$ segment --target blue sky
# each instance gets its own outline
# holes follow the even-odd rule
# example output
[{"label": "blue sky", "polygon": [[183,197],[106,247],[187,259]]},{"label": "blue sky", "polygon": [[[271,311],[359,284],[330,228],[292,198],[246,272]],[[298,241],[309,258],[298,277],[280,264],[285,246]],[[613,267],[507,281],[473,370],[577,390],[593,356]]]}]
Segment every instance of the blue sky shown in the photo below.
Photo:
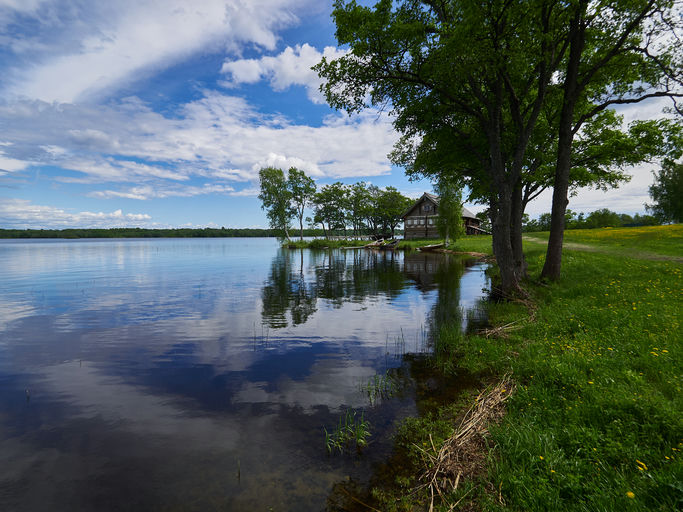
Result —
[{"label": "blue sky", "polygon": [[[328,107],[318,91],[319,79],[310,69],[323,55],[334,57],[344,50],[336,47],[330,1],[310,0],[94,0],[0,0],[0,193],[0,228],[110,227],[115,226],[168,227],[193,226],[266,227],[266,221],[258,200],[258,170],[263,166],[298,167],[316,179],[318,186],[340,180],[348,183],[362,180],[382,186],[392,185],[413,198],[432,188],[429,182],[409,182],[400,168],[392,167],[387,156],[397,138],[387,114],[369,110],[351,118]],[[631,182],[612,192],[582,190],[570,200],[570,209],[587,212],[604,206],[620,212],[642,212],[652,178],[650,166],[634,168]],[[655,102],[622,110],[626,120],[659,116],[663,105]],[[550,209],[550,196],[547,192],[527,208],[532,217]],[[483,207],[467,204],[475,213]]]}]

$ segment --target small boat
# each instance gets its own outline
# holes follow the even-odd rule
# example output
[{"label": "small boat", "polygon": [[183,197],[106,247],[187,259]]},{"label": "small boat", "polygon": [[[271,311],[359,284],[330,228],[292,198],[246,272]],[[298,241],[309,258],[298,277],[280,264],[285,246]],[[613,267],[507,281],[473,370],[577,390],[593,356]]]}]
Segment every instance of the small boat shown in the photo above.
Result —
[{"label": "small boat", "polygon": [[397,247],[400,241],[396,240],[392,240],[394,241],[386,242],[377,247],[381,250],[391,250]]},{"label": "small boat", "polygon": [[372,242],[363,246],[365,248],[370,248],[372,249],[377,248],[381,245],[382,245],[384,241],[380,239]]},{"label": "small boat", "polygon": [[434,244],[421,247],[418,248],[419,251],[425,252],[436,251],[434,250],[445,248],[445,243],[442,243],[438,244]]}]

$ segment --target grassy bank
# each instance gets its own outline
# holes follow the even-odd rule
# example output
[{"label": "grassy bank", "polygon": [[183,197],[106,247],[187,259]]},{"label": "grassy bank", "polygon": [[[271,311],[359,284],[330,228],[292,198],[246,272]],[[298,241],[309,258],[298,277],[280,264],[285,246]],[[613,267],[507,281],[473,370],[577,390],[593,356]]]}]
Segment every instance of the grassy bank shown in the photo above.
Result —
[{"label": "grassy bank", "polygon": [[[565,234],[565,242],[572,244],[584,244],[603,249],[618,251],[626,251],[637,258],[639,252],[644,251],[664,255],[683,257],[683,224],[673,225],[652,226],[629,228],[611,228],[568,230]],[[535,232],[533,233],[525,233],[525,238],[548,241],[548,232]]]},{"label": "grassy bank", "polygon": [[[305,248],[314,249],[328,249],[350,247],[362,247],[372,242],[365,240],[330,240],[323,238],[316,238],[316,239],[300,241],[298,240],[285,241],[282,243],[283,247],[295,249]],[[491,253],[491,236],[467,236],[449,244],[448,249],[456,251],[470,252]],[[425,246],[442,243],[444,240],[426,239],[419,240],[400,240],[396,249],[401,250],[416,250]]]},{"label": "grassy bank", "polygon": [[[491,427],[487,443],[480,446],[486,461],[470,481],[460,481],[457,490],[444,490],[444,500],[435,499],[435,510],[447,510],[455,502],[485,510],[680,510],[683,506],[683,420],[681,339],[681,312],[683,308],[683,266],[675,261],[643,259],[620,255],[619,251],[597,252],[569,249],[564,255],[562,281],[548,285],[529,283],[532,300],[530,304],[493,304],[489,313],[494,326],[508,326],[493,336],[462,336],[457,329],[442,331],[437,349],[442,366],[453,367],[478,375],[482,382],[493,382],[510,373],[517,387],[506,402],[506,413],[501,422]],[[430,417],[409,420],[398,430],[397,449],[411,463],[397,470],[393,488],[375,488],[376,503],[381,510],[427,510],[431,497],[426,488],[415,490],[421,482],[418,478],[452,432],[463,405],[445,407]],[[675,240],[681,233],[679,225],[661,227],[567,232],[567,240],[607,247],[632,247],[645,252],[683,256],[683,248]],[[530,277],[539,276],[543,262],[544,246],[531,242],[526,246]],[[471,244],[484,244],[483,238],[467,238],[457,244],[461,250],[478,250]]]}]

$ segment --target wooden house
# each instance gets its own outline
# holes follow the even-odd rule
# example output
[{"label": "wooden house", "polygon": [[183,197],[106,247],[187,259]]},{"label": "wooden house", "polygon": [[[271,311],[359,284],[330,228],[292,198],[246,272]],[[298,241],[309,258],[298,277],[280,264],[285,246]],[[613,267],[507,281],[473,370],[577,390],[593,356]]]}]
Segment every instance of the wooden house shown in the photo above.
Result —
[{"label": "wooden house", "polygon": [[[404,223],[404,239],[440,238],[435,220],[438,216],[439,197],[435,195],[425,192],[422,197],[415,202],[402,216]],[[480,228],[481,221],[471,212],[463,206],[462,210],[463,220],[466,230],[466,234],[482,234],[486,232]]]}]

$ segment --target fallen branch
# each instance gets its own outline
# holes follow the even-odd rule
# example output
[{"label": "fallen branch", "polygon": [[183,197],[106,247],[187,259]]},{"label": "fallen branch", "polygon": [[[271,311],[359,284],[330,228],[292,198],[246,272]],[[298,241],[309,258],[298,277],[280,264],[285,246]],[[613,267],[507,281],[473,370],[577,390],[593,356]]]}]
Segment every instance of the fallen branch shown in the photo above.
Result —
[{"label": "fallen branch", "polygon": [[[456,490],[463,479],[469,479],[483,473],[485,469],[486,450],[485,439],[490,425],[498,422],[504,414],[504,403],[516,387],[508,374],[497,385],[487,388],[479,394],[471,408],[467,411],[459,425],[437,452],[430,435],[432,452],[419,448],[428,469],[419,478],[423,482],[416,490],[428,488],[431,497],[429,509],[433,509],[433,498],[437,495],[445,502],[444,492]],[[455,505],[450,505],[452,510],[464,497],[462,496]]]}]

